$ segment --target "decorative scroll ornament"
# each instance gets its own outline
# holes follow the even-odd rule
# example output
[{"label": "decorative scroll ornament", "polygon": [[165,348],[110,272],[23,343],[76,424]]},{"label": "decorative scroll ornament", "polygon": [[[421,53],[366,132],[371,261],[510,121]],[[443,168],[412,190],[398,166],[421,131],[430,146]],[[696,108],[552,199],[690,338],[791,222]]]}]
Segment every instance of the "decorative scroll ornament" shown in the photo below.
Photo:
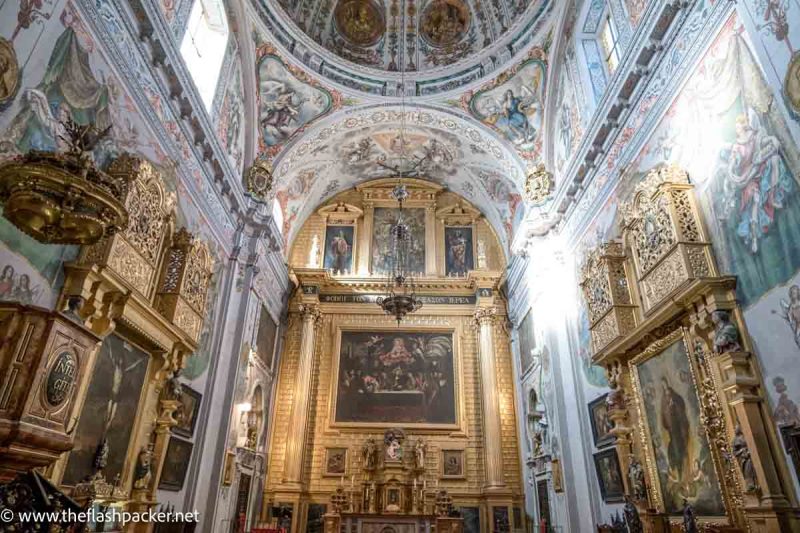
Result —
[{"label": "decorative scroll ornament", "polygon": [[253,164],[246,172],[245,179],[246,190],[248,194],[256,200],[265,203],[271,202],[274,185],[273,169],[270,162],[263,160],[256,160]]},{"label": "decorative scroll ornament", "polygon": [[550,197],[554,187],[553,175],[548,171],[542,162],[528,175],[525,185],[524,196],[525,201],[533,205],[540,205],[546,202]]},{"label": "decorative scroll ornament", "polygon": [[91,244],[128,227],[128,214],[123,204],[130,182],[96,169],[91,153],[98,142],[108,135],[110,128],[100,131],[91,125],[80,125],[69,118],[62,126],[66,134],[61,137],[70,147],[63,153],[32,151],[3,165],[0,169],[0,201],[4,206],[4,216],[22,231],[39,241],[48,244]]}]

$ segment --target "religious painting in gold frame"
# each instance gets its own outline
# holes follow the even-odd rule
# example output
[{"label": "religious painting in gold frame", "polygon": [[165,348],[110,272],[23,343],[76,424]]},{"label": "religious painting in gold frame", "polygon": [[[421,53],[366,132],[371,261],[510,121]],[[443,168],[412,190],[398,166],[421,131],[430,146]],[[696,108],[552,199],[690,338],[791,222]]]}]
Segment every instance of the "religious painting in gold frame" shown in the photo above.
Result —
[{"label": "religious painting in gold frame", "polygon": [[701,409],[696,382],[697,370],[687,348],[688,339],[683,329],[679,328],[649,346],[629,363],[638,411],[638,431],[645,453],[649,480],[658,510],[672,516],[682,516],[684,497],[694,509],[697,516],[718,519],[726,517],[726,503],[719,480],[719,456],[709,445],[706,429],[701,422]]},{"label": "religious painting in gold frame", "polygon": [[394,425],[406,428],[458,429],[460,418],[460,387],[458,334],[451,328],[411,328],[399,330],[395,327],[361,329],[342,327],[336,331],[334,368],[331,390],[331,420],[334,427],[368,427],[383,428]]},{"label": "religious painting in gold frame", "polygon": [[336,447],[334,448],[325,448],[325,455],[324,476],[336,476],[340,477],[345,475],[347,471],[347,448]]}]

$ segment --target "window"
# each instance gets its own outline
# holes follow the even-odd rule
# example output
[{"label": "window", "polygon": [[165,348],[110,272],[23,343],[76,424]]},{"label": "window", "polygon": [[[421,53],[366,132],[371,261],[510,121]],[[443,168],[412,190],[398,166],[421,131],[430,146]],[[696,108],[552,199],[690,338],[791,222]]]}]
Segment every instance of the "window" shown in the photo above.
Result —
[{"label": "window", "polygon": [[181,45],[181,54],[193,79],[207,110],[211,109],[227,46],[229,29],[221,0],[195,0],[189,18],[188,26]]},{"label": "window", "polygon": [[613,73],[618,66],[620,61],[619,38],[618,32],[610,15],[607,15],[599,36],[604,55],[604,59],[609,73]]},{"label": "window", "polygon": [[272,208],[272,215],[275,222],[279,231],[282,232],[283,230],[284,219],[283,215],[283,211],[280,204],[277,199],[274,198]]}]

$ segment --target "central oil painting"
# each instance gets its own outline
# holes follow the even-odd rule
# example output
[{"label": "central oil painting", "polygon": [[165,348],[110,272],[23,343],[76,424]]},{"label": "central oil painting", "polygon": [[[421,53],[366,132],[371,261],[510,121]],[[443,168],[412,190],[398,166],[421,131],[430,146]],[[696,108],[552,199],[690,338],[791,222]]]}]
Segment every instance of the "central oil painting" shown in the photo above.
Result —
[{"label": "central oil painting", "polygon": [[400,331],[361,332],[342,331],[336,392],[335,423],[390,423],[444,425],[456,424],[456,396],[453,336],[451,332],[422,332]]}]

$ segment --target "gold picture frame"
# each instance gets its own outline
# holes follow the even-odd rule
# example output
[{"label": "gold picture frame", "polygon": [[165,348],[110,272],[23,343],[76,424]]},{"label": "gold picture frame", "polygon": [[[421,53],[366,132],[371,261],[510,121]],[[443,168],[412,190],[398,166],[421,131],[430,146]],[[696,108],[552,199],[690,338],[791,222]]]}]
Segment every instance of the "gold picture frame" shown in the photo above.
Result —
[{"label": "gold picture frame", "polygon": [[[462,375],[460,338],[462,333],[460,327],[428,327],[417,325],[411,325],[400,330],[395,326],[383,325],[372,327],[340,325],[336,327],[333,336],[334,345],[329,404],[330,405],[329,418],[331,428],[355,428],[384,429],[388,426],[395,425],[401,426],[407,429],[426,430],[430,432],[445,432],[449,433],[462,431],[463,422],[462,417],[463,410],[461,384]],[[411,422],[395,420],[388,421],[362,422],[357,421],[337,420],[337,412],[343,335],[352,334],[400,335],[407,334],[435,334],[437,333],[449,336],[452,342],[453,416],[453,423],[421,422]]]},{"label": "gold picture frame", "polygon": [[719,452],[712,446],[701,416],[702,408],[698,386],[698,370],[692,356],[688,333],[684,328],[678,328],[662,338],[652,343],[628,363],[635,400],[638,420],[636,429],[644,456],[651,500],[658,511],[676,519],[682,515],[682,499],[687,496],[696,513],[704,522],[729,524],[732,504],[723,484],[724,473]]},{"label": "gold picture frame", "polygon": [[325,450],[325,460],[323,470],[323,476],[328,477],[341,477],[346,475],[347,471],[349,455],[347,447],[327,447]]},{"label": "gold picture frame", "polygon": [[466,479],[465,456],[465,449],[441,449],[440,473],[441,479]]}]

